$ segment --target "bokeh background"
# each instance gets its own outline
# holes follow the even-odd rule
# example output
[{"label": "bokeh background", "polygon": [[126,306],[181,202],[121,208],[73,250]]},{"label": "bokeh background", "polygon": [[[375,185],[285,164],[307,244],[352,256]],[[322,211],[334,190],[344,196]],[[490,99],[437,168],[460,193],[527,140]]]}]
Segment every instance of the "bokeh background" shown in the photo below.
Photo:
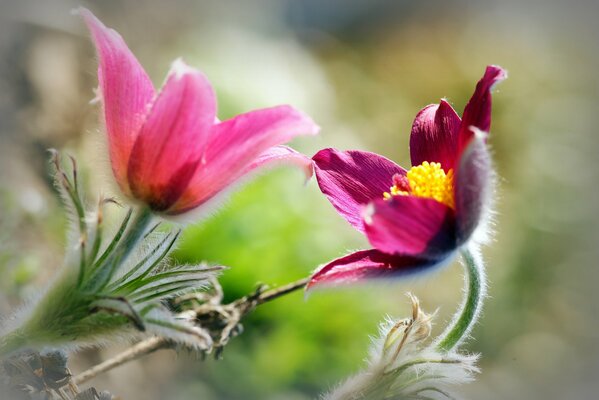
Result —
[{"label": "bokeh background", "polygon": [[[491,143],[500,180],[494,241],[485,250],[490,280],[490,298],[468,349],[482,354],[482,376],[461,391],[470,399],[595,399],[599,390],[599,295],[597,187],[599,134],[595,123],[599,109],[599,3],[593,1],[517,0],[493,1],[322,0],[198,1],[61,1],[0,1],[0,315],[5,316],[49,280],[62,261],[65,222],[48,174],[46,149],[54,147],[78,156],[90,194],[112,193],[98,122],[98,105],[90,105],[96,83],[94,50],[82,22],[69,11],[83,3],[122,35],[159,86],[172,60],[180,56],[206,73],[217,89],[221,119],[259,107],[288,103],[309,112],[322,127],[321,137],[297,140],[292,145],[310,155],[324,146],[372,150],[408,165],[408,140],[412,120],[419,109],[446,96],[460,113],[487,64],[495,63],[508,69],[511,77],[495,91]],[[457,263],[436,274],[413,280],[319,292],[305,300],[299,292],[261,307],[245,321],[246,331],[225,349],[223,361],[200,361],[190,355],[161,352],[97,378],[92,384],[127,399],[312,399],[362,367],[371,336],[385,315],[408,316],[407,290],[416,294],[428,311],[439,309],[435,327],[441,330],[461,299],[462,271]],[[313,181],[303,187],[300,172],[283,168],[259,176],[232,197],[218,213],[202,223],[188,227],[175,257],[182,261],[207,261],[231,266],[221,277],[228,300],[249,293],[258,283],[281,284],[306,276],[319,264],[368,244],[330,206]],[[123,349],[122,345],[80,352],[71,359],[71,369],[77,373]]]}]

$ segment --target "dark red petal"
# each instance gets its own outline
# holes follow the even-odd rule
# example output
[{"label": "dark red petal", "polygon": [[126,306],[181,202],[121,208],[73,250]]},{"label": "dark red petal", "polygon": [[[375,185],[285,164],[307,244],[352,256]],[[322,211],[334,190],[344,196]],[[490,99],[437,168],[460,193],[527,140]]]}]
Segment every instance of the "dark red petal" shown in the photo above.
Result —
[{"label": "dark red petal", "polygon": [[368,279],[401,277],[410,274],[417,273],[437,265],[442,261],[438,260],[429,260],[421,258],[408,256],[399,256],[386,254],[374,249],[356,252],[335,260],[325,265],[315,272],[306,287],[307,291],[316,286],[325,285],[332,285],[357,283]]},{"label": "dark red petal", "polygon": [[465,108],[462,118],[462,122],[459,135],[459,148],[461,152],[469,142],[473,135],[472,126],[484,132],[489,132],[491,123],[491,110],[492,100],[491,91],[496,84],[507,78],[507,72],[500,67],[491,65],[487,67],[484,75],[477,84],[475,91]]},{"label": "dark red petal", "polygon": [[416,166],[422,164],[424,161],[440,163],[446,172],[454,167],[455,160],[457,152],[458,138],[461,120],[450,104],[442,99],[439,105],[434,104],[426,107],[418,113],[413,123],[410,139],[410,152],[412,165]]},{"label": "dark red petal", "polygon": [[445,205],[433,199],[410,196],[396,196],[389,200],[376,200],[368,205],[364,210],[365,232],[371,244],[380,251],[390,254],[399,254],[423,257],[429,259],[437,259],[443,257],[450,251],[454,250],[456,246],[455,216],[453,210]]},{"label": "dark red petal", "polygon": [[373,153],[360,151],[339,151],[331,148],[319,151],[313,158],[315,165],[315,174],[321,190],[340,214],[359,231],[364,232],[364,227],[361,215],[362,206],[376,199],[383,199],[383,192],[388,192],[393,184],[393,178],[394,174],[405,175],[406,171],[395,163],[379,155]]},{"label": "dark red petal", "polygon": [[469,144],[462,153],[456,173],[455,182],[455,198],[458,242],[461,244],[468,240],[478,225],[490,202],[492,177],[491,158],[484,140],[484,132],[477,131],[476,136],[472,138]]}]

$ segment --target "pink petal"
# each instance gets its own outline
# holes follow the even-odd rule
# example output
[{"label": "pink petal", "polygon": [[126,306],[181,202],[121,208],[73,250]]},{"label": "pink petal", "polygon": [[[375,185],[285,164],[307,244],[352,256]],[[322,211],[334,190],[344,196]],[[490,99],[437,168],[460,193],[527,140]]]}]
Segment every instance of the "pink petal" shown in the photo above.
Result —
[{"label": "pink petal", "polygon": [[410,152],[412,165],[416,166],[422,164],[424,161],[440,163],[443,168],[446,172],[454,167],[455,160],[457,152],[458,136],[461,120],[450,104],[442,99],[439,105],[434,104],[426,107],[419,112],[416,117],[413,124],[410,139]]},{"label": "pink petal", "polygon": [[215,94],[209,82],[202,73],[185,65],[182,61],[176,61],[139,134],[131,153],[128,176],[132,191],[135,197],[151,205],[154,210],[163,211],[169,208],[181,195],[187,187],[201,161],[215,118],[216,108]]},{"label": "pink petal", "polygon": [[391,254],[419,256],[429,259],[440,258],[456,248],[455,225],[455,217],[452,209],[436,200],[411,196],[396,196],[389,200],[376,200],[369,204],[364,210],[365,232],[371,244],[380,251]]},{"label": "pink petal", "polygon": [[473,135],[472,126],[483,132],[489,132],[491,123],[491,114],[492,98],[491,91],[496,84],[507,78],[507,71],[497,66],[491,66],[487,67],[484,75],[477,84],[475,91],[465,108],[462,118],[462,123],[459,135],[459,147],[460,151],[464,149],[469,142]]},{"label": "pink petal", "polygon": [[127,183],[127,167],[132,147],[155,95],[155,91],[152,83],[146,73],[118,33],[102,24],[89,10],[80,7],[79,11],[91,32],[99,57],[99,66],[98,71],[99,87],[102,98],[111,162],[114,175],[124,193],[129,194],[129,187]]},{"label": "pink petal", "polygon": [[340,151],[333,149],[323,149],[313,156],[316,177],[320,188],[338,212],[353,226],[360,231],[364,232],[364,227],[361,214],[362,206],[376,199],[383,199],[383,192],[388,192],[393,184],[393,178],[394,174],[405,175],[406,171],[401,167],[386,158],[374,153],[359,151]]},{"label": "pink petal", "polygon": [[316,286],[358,283],[367,279],[399,277],[419,272],[439,264],[439,260],[429,260],[417,257],[390,255],[373,249],[359,251],[335,260],[325,265],[315,272],[306,287],[306,290],[310,290]]},{"label": "pink petal", "polygon": [[306,180],[308,180],[312,177],[314,168],[313,167],[313,163],[311,159],[303,154],[296,151],[290,147],[280,145],[282,146],[276,146],[269,149],[257,158],[244,169],[242,175],[249,173],[258,168],[275,164],[281,164],[279,163],[295,165],[300,168],[304,173]]},{"label": "pink petal", "polygon": [[467,241],[478,225],[491,198],[491,187],[492,177],[491,158],[484,141],[485,134],[478,130],[476,135],[462,153],[456,173],[455,188],[455,198],[458,240],[460,244]]},{"label": "pink petal", "polygon": [[[259,110],[243,114],[214,126],[206,151],[205,162],[197,171],[190,183],[188,188],[169,212],[180,213],[196,207],[208,200],[245,173],[271,159],[281,158],[282,154],[280,149],[271,154],[265,153],[272,147],[284,143],[301,134],[316,134],[319,128],[309,117],[289,106],[279,106],[271,108]],[[293,157],[297,161],[297,155]]]}]

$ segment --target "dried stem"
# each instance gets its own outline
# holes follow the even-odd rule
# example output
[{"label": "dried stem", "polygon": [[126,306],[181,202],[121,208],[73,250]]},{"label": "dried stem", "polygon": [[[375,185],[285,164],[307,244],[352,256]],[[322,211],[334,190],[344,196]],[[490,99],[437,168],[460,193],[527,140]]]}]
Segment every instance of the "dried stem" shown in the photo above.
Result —
[{"label": "dried stem", "polygon": [[[303,288],[308,282],[310,278],[304,278],[292,283],[268,290],[261,286],[254,293],[224,305],[207,302],[192,310],[195,321],[202,321],[206,318],[210,318],[217,315],[219,324],[215,324],[219,333],[215,346],[218,354],[231,336],[234,330],[239,324],[242,318],[253,310],[259,305],[273,300]],[[101,363],[74,377],[72,381],[76,384],[82,384],[103,373],[129,362],[143,357],[161,349],[172,348],[173,344],[167,339],[160,337],[151,337],[140,342],[112,358]],[[209,330],[214,327],[200,325]],[[220,288],[216,287],[217,296]]]},{"label": "dried stem", "polygon": [[309,282],[310,278],[304,278],[294,282],[269,290],[261,290],[261,288],[253,295],[244,297],[234,302],[240,309],[243,309],[246,314],[258,305],[271,301],[302,288]]},{"label": "dried stem", "polygon": [[101,363],[74,377],[72,381],[74,384],[78,385],[86,382],[98,375],[128,362],[149,354],[162,348],[168,347],[168,342],[160,337],[151,337],[134,345],[130,348],[114,357]]}]

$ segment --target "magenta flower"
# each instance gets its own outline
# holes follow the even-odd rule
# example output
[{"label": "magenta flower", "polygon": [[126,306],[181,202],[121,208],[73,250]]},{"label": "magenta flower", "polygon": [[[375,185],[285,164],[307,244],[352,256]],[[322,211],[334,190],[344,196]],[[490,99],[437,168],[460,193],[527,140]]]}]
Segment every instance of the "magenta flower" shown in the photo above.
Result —
[{"label": "magenta flower", "polygon": [[358,251],[324,265],[312,277],[308,287],[324,283],[330,284],[355,282],[367,278],[386,277],[416,272],[441,264],[471,238],[488,208],[492,175],[490,156],[485,142],[491,119],[491,90],[495,84],[506,78],[506,72],[498,66],[488,66],[465,109],[462,120],[446,101],[427,106],[417,114],[411,130],[410,144],[412,168],[408,171],[380,155],[361,151],[340,151],[333,149],[320,150],[313,158],[317,179],[321,190],[340,214],[352,225],[366,236],[374,249]]},{"label": "magenta flower", "polygon": [[202,73],[186,65],[180,60],[175,61],[161,90],[157,93],[146,73],[118,33],[106,27],[88,10],[82,8],[80,12],[92,34],[99,57],[98,77],[112,169],[118,185],[125,195],[147,205],[154,211],[169,215],[177,215],[193,209],[205,203],[244,175],[268,163],[283,161],[292,162],[304,168],[309,176],[312,172],[312,164],[310,159],[281,144],[300,134],[317,134],[318,128],[310,118],[289,106],[281,106],[253,111],[222,122],[217,119],[215,93],[207,79]]}]

